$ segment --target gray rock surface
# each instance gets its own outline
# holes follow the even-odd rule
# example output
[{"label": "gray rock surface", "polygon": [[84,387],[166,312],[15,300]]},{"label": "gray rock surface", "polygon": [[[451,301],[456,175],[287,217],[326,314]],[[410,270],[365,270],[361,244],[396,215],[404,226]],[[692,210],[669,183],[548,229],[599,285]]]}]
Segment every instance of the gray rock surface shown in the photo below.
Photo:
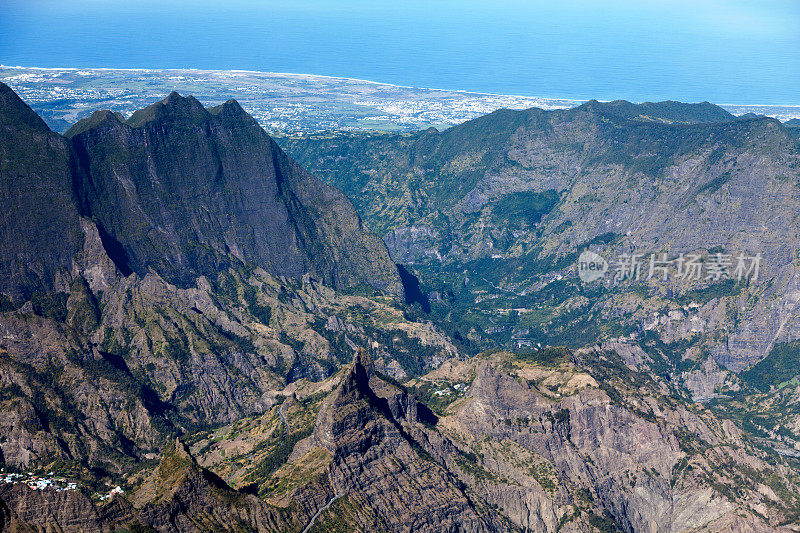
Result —
[{"label": "gray rock surface", "polygon": [[69,143],[59,135],[51,132],[44,122],[5,84],[0,83],[0,213],[0,289],[7,297],[24,302],[36,291],[47,292],[64,288],[60,282],[64,274],[69,272],[73,254],[82,242],[78,219],[78,210],[73,197]]}]

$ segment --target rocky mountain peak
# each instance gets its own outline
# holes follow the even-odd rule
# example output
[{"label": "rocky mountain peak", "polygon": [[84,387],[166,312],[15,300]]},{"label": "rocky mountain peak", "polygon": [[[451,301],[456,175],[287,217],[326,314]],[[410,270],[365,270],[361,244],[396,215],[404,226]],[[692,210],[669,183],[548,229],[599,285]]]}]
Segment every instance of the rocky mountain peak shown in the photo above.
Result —
[{"label": "rocky mountain peak", "polygon": [[125,119],[118,113],[114,113],[108,110],[101,110],[93,113],[88,117],[81,120],[75,124],[64,133],[65,137],[70,138],[91,129],[104,130],[110,128],[115,128],[121,126]]},{"label": "rocky mountain peak", "polygon": [[339,392],[335,396],[334,405],[338,405],[342,406],[353,402],[359,399],[363,399],[367,398],[373,394],[370,388],[370,381],[374,374],[374,368],[373,363],[368,353],[362,348],[359,349],[355,356],[351,367],[339,385]]},{"label": "rocky mountain peak", "polygon": [[174,123],[195,124],[207,121],[210,115],[200,102],[192,96],[183,97],[174,90],[164,99],[136,112],[127,120],[127,124],[134,127],[141,127],[151,123]]},{"label": "rocky mountain peak", "polygon": [[87,215],[94,217],[117,249],[120,261],[142,276],[152,269],[171,282],[183,286],[191,285],[199,274],[212,276],[232,263],[245,262],[260,266],[272,274],[299,277],[306,273],[332,287],[343,288],[365,283],[392,293],[401,292],[398,274],[382,242],[364,228],[351,204],[340,192],[321,183],[288,158],[234,99],[208,111],[194,98],[172,93],[165,99],[134,113],[118,132],[103,135],[104,125],[117,119],[109,113],[96,114],[72,129],[70,137],[80,165],[77,181],[78,195]]},{"label": "rocky mountain peak", "polygon": [[230,99],[220,105],[208,109],[209,113],[219,117],[225,121],[238,122],[251,126],[258,126],[257,121],[245,111],[235,99]]},{"label": "rocky mountain peak", "polygon": [[171,91],[166,98],[161,101],[164,105],[175,105],[185,99],[176,91]]},{"label": "rocky mountain peak", "polygon": [[42,132],[48,132],[50,131],[47,125],[9,86],[4,83],[0,82],[0,126],[8,126],[18,128],[25,127]]}]

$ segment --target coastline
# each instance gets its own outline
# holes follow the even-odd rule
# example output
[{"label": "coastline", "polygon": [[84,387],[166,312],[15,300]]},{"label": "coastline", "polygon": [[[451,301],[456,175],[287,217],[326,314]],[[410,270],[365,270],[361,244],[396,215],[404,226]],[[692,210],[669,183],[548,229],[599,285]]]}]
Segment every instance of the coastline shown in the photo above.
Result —
[{"label": "coastline", "polygon": [[[329,80],[348,82],[353,82],[404,89],[461,94],[467,96],[507,97],[512,98],[541,100],[583,103],[593,99],[561,96],[545,96],[473,91],[461,89],[455,89],[398,84],[360,78],[309,73],[266,71],[243,69],[213,69],[183,68],[129,68],[107,67],[50,67],[11,65],[0,64],[0,69],[9,69],[47,71],[59,71],[76,72],[83,71],[147,73],[184,73],[189,72],[203,74],[213,74],[236,73],[277,77]],[[732,107],[775,108],[797,108],[800,112],[800,103],[795,104],[783,103],[779,104],[769,103],[713,103],[724,108]],[[628,99],[633,103],[643,103],[653,100],[642,100]],[[596,99],[601,102],[609,102],[614,100]]]}]

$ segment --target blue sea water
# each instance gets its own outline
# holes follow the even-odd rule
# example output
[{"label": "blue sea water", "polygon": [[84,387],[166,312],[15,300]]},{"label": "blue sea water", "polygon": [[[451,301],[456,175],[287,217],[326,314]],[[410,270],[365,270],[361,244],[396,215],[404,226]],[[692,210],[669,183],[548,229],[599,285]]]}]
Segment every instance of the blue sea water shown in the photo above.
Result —
[{"label": "blue sea water", "polygon": [[359,0],[277,2],[270,0],[160,0],[0,0],[0,64],[51,67],[167,68],[234,69],[305,73],[358,78],[404,85],[507,94],[583,99],[676,100],[752,104],[800,104],[800,0],[739,0],[543,1]]}]

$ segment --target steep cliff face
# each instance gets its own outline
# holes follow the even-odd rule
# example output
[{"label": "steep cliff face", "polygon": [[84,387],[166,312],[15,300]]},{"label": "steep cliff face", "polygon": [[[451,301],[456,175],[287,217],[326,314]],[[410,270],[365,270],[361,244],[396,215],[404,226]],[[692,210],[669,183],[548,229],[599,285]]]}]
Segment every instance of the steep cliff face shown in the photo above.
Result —
[{"label": "steep cliff face", "polygon": [[347,199],[337,189],[321,184],[285,155],[252,118],[233,100],[207,111],[196,99],[173,93],[163,101],[135,113],[125,122],[111,112],[98,112],[67,131],[80,161],[80,180],[77,186],[83,214],[95,219],[118,251],[112,256],[121,269],[144,274],[151,268],[170,281],[184,286],[200,275],[211,275],[227,267],[233,259],[259,266],[274,274],[296,277],[306,273],[340,290],[364,283],[392,293],[400,293],[400,281],[381,241],[366,230]]},{"label": "steep cliff face", "polygon": [[[583,354],[578,367],[566,362],[542,366],[532,360],[501,362],[503,358],[473,363],[476,376],[464,398],[453,403],[437,426],[460,446],[472,452],[477,459],[473,468],[485,469],[484,478],[493,475],[496,483],[485,483],[486,498],[500,506],[522,526],[553,532],[565,524],[587,522],[595,526],[603,522],[595,517],[611,518],[618,528],[627,531],[743,530],[774,531],[793,513],[795,495],[776,505],[780,498],[771,499],[775,493],[763,485],[765,477],[794,488],[796,481],[790,468],[770,464],[769,456],[731,425],[716,418],[707,411],[685,404],[660,384],[640,379],[628,384],[631,376],[601,352]],[[594,365],[601,365],[608,372],[601,384],[580,377],[584,371],[600,378]],[[449,373],[438,372],[436,377],[442,381]],[[583,382],[577,391],[572,387],[579,381]]]},{"label": "steep cliff face", "polygon": [[290,159],[234,100],[206,111],[193,97],[184,98],[176,94],[134,114],[127,122],[111,112],[101,111],[70,128],[68,140],[50,131],[42,120],[4,84],[0,88],[0,126],[2,130],[2,225],[2,292],[13,299],[27,300],[33,292],[66,291],[73,258],[82,245],[79,215],[95,220],[105,250],[124,276],[134,271],[143,277],[151,268],[170,281],[187,287],[199,275],[213,275],[233,264],[255,264],[275,275],[297,277],[307,274],[337,289],[349,289],[363,283],[396,295],[403,291],[400,280],[381,240],[366,230],[349,201],[336,189],[321,183]]},{"label": "steep cliff face", "polygon": [[73,253],[78,249],[80,238],[77,209],[73,200],[69,145],[61,136],[51,132],[43,121],[5,84],[0,83],[0,240],[0,288],[6,296],[24,302],[36,291],[45,292],[64,288],[71,265]]}]

